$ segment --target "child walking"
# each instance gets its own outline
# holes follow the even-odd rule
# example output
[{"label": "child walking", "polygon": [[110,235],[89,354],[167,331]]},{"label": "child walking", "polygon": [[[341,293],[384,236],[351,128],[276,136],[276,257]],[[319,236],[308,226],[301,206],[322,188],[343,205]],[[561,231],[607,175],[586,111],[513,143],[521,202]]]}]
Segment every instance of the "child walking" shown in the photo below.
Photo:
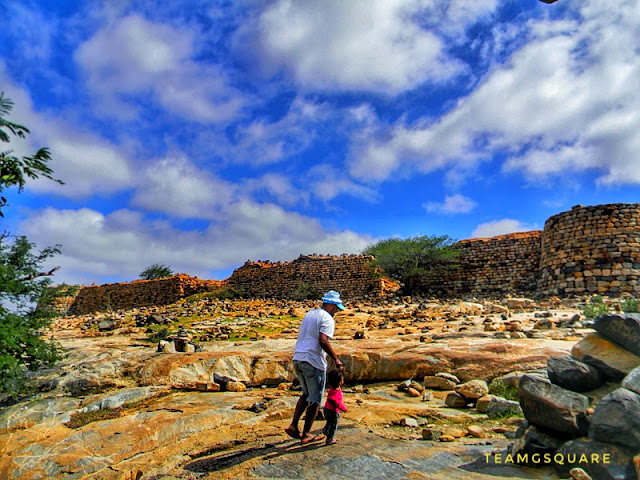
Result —
[{"label": "child walking", "polygon": [[326,424],[322,431],[326,436],[326,445],[336,444],[335,435],[337,429],[340,412],[346,412],[347,408],[343,402],[343,394],[340,388],[344,381],[344,375],[340,370],[334,369],[329,372],[327,376],[327,382],[329,385],[329,389],[326,402],[324,406],[324,412]]}]

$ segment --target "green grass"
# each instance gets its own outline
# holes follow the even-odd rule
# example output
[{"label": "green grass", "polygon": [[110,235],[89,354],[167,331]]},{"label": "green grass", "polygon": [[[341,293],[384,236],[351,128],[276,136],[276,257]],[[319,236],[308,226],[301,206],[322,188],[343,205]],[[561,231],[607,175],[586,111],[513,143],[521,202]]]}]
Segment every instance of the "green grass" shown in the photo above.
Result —
[{"label": "green grass", "polygon": [[112,409],[103,409],[86,412],[80,412],[72,414],[69,421],[64,424],[70,428],[75,429],[80,428],[88,424],[96,422],[121,417],[124,409],[120,407]]},{"label": "green grass", "polygon": [[499,380],[495,380],[490,383],[489,388],[489,393],[506,399],[508,400],[517,401],[519,400],[518,393],[518,388],[516,387],[509,386],[505,383]]}]

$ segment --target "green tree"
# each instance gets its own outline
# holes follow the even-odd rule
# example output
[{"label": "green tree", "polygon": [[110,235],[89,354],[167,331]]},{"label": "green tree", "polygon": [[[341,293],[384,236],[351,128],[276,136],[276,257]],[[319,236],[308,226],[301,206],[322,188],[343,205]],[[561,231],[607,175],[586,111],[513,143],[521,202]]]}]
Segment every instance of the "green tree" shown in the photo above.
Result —
[{"label": "green tree", "polygon": [[387,275],[401,283],[403,291],[408,294],[420,293],[423,288],[439,276],[445,275],[458,268],[459,251],[455,246],[455,240],[447,236],[426,236],[422,235],[403,239],[393,238],[385,239],[367,247],[362,253],[366,255],[371,255],[375,257],[375,264],[381,268]]},{"label": "green tree", "polygon": [[148,280],[170,277],[174,274],[171,268],[163,264],[156,263],[146,268],[143,272],[140,273],[140,278]]},{"label": "green tree", "polygon": [[[57,267],[47,271],[40,270],[45,261],[59,252],[59,246],[46,248],[34,254],[34,246],[23,236],[14,237],[4,232],[0,236],[0,398],[13,398],[28,391],[30,385],[25,375],[26,370],[34,371],[43,366],[50,366],[62,357],[62,350],[56,343],[42,339],[42,332],[50,325],[53,315],[51,311],[36,308],[38,302],[50,281],[47,277],[53,275]],[[7,188],[18,186],[18,193],[24,188],[27,178],[35,179],[41,176],[62,183],[52,177],[52,169],[46,164],[51,158],[47,148],[41,148],[32,156],[15,157],[10,150],[0,152],[0,194]],[[9,143],[12,137],[23,137],[30,132],[26,127],[10,121],[5,118],[13,109],[13,102],[0,93],[0,142]],[[0,195],[0,216],[3,216],[2,208],[7,206],[7,199]]]},{"label": "green tree", "polygon": [[37,253],[33,252],[34,245],[28,242],[27,237],[19,236],[9,243],[7,234],[0,238],[0,396],[15,397],[29,391],[30,386],[25,374],[25,370],[34,371],[43,366],[50,366],[62,358],[62,350],[57,343],[42,339],[42,333],[50,324],[54,315],[51,310],[35,307],[50,282],[48,278],[57,268],[47,271],[41,271],[42,262],[60,252],[58,247],[49,247]]},{"label": "green tree", "polygon": [[[51,160],[48,148],[41,148],[32,156],[17,157],[12,155],[12,150],[0,151],[0,194],[8,187],[17,186],[19,192],[23,190],[27,178],[35,179],[41,176],[62,184],[63,182],[52,177],[53,170],[46,163]],[[4,117],[12,111],[14,103],[8,98],[4,96],[4,92],[0,92],[0,142],[9,143],[12,136],[23,138],[31,132],[27,127],[11,122]],[[0,196],[0,217],[3,216],[2,208],[8,205],[5,196]]]}]

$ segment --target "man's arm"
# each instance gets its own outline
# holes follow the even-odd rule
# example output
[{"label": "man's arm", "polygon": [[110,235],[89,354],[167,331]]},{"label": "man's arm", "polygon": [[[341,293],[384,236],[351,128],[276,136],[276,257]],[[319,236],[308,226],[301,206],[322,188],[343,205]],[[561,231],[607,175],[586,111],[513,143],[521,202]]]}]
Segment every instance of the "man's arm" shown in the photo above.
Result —
[{"label": "man's arm", "polygon": [[342,369],[343,365],[334,351],[329,341],[329,337],[323,333],[319,333],[319,343],[321,347],[332,359],[336,365],[337,368]]}]

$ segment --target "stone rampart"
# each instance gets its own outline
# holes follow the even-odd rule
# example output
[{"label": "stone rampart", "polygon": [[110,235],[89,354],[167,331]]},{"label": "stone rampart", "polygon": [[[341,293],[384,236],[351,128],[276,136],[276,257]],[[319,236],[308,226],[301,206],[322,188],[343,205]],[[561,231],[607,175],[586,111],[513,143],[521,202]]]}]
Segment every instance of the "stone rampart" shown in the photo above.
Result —
[{"label": "stone rampart", "polygon": [[303,255],[291,262],[247,262],[232,273],[231,277],[226,280],[227,286],[250,297],[261,298],[292,298],[310,296],[317,298],[327,291],[332,289],[338,291],[344,299],[348,299],[380,296],[385,288],[384,281],[374,274],[369,263],[374,257],[359,255],[326,256],[310,255]]},{"label": "stone rampart", "polygon": [[542,296],[595,294],[616,296],[626,293],[640,294],[640,204],[627,204],[620,203],[586,207],[579,205],[574,207],[569,211],[552,216],[546,221],[542,240],[539,291]]},{"label": "stone rampart", "polygon": [[203,280],[183,274],[179,274],[170,277],[152,280],[137,280],[127,283],[117,283],[94,286],[84,286],[78,292],[68,310],[69,314],[81,315],[99,311],[124,310],[143,306],[164,305],[172,303],[180,299],[197,293],[215,290],[222,285],[222,281],[210,280]]},{"label": "stone rampart", "polygon": [[[431,278],[424,286],[426,293],[446,297],[523,295],[558,296],[594,294],[616,296],[626,294],[640,295],[640,204],[609,204],[589,207],[577,206],[568,211],[552,216],[546,221],[544,230],[512,234],[483,239],[470,239],[457,242],[460,249],[460,269],[450,275]],[[371,257],[358,255],[325,256],[303,255],[291,262],[248,261],[224,281],[202,280],[182,274],[164,279],[82,287],[69,308],[69,313],[79,314],[144,306],[168,304],[195,293],[215,290],[222,287],[234,289],[245,296],[256,298],[317,298],[328,289],[338,290],[346,300],[380,296],[389,290],[388,281],[375,274],[370,265]]]},{"label": "stone rampart", "polygon": [[454,246],[460,249],[460,268],[454,272],[443,277],[432,278],[428,285],[424,285],[426,292],[435,295],[445,297],[462,297],[466,296],[495,297],[511,294],[516,295],[534,295],[537,290],[538,272],[541,248],[541,231],[532,231],[485,238],[479,238],[460,241]]}]

